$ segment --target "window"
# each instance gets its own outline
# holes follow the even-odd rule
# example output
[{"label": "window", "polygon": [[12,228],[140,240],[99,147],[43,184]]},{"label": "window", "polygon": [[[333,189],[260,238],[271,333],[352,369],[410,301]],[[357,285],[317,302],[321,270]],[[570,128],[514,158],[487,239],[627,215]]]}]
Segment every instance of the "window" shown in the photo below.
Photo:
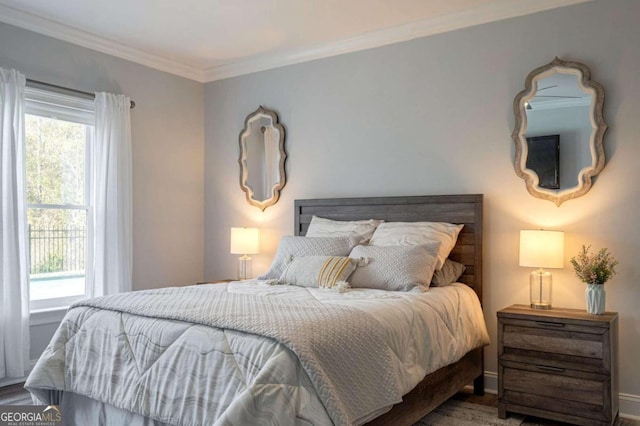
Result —
[{"label": "window", "polygon": [[87,295],[87,277],[90,277],[92,213],[91,202],[91,153],[94,130],[93,101],[27,87],[25,119],[27,211],[30,264],[30,288],[31,310],[40,310],[67,306]]}]

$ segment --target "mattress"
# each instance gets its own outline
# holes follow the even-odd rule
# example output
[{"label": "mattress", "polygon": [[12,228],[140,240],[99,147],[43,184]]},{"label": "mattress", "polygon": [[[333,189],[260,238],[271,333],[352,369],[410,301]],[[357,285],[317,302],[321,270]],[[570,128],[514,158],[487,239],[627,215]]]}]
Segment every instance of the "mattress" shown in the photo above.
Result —
[{"label": "mattress", "polygon": [[[345,417],[331,403],[332,382],[320,380],[293,346],[269,336],[240,331],[229,327],[211,327],[208,321],[179,321],[165,313],[162,318],[79,305],[70,310],[53,340],[27,380],[26,388],[43,403],[62,402],[64,416],[80,421],[100,415],[116,421],[126,418],[128,423],[196,425],[201,424],[250,424],[261,418],[265,424],[360,424],[388,411],[398,398],[382,401],[374,400],[354,417]],[[394,388],[401,395],[406,394],[429,373],[457,361],[470,350],[488,344],[489,340],[480,304],[473,290],[463,284],[431,289],[424,293],[400,292],[366,289],[355,289],[342,293],[324,289],[268,285],[260,280],[198,286],[198,292],[268,300],[291,306],[321,305],[340,313],[342,308],[358,313],[372,325],[385,353]],[[345,361],[340,361],[340,374],[357,383],[363,374],[349,378],[344,371],[357,370],[348,366],[349,351],[345,349]],[[112,372],[108,380],[91,379],[95,369]],[[136,376],[135,381],[119,387],[119,381]],[[358,399],[359,389],[348,389]],[[362,389],[364,401],[368,389]]]}]

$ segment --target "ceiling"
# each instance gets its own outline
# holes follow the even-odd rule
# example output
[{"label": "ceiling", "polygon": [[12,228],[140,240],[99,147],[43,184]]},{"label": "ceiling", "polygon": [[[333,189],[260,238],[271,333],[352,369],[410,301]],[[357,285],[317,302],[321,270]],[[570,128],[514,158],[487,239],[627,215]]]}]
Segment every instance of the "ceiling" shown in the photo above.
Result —
[{"label": "ceiling", "polygon": [[180,0],[0,0],[0,21],[198,81],[207,82],[291,64],[389,44],[479,24],[583,2],[591,0]]}]

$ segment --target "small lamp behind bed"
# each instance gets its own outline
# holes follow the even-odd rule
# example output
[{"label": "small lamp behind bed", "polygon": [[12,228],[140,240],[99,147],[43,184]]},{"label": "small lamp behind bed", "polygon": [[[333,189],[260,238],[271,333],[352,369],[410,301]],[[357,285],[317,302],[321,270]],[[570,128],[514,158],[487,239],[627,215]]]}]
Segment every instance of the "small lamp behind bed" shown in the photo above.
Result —
[{"label": "small lamp behind bed", "polygon": [[526,267],[534,267],[539,269],[531,272],[530,278],[530,306],[535,309],[551,309],[552,305],[552,278],[551,273],[542,268],[564,268],[564,232],[558,231],[534,230],[522,230],[520,233],[520,244],[519,265]]},{"label": "small lamp behind bed", "polygon": [[250,279],[252,274],[251,259],[252,258],[247,255],[259,253],[259,232],[258,228],[231,228],[230,247],[230,254],[239,254],[243,255],[238,260],[238,272],[237,277],[239,280]]}]

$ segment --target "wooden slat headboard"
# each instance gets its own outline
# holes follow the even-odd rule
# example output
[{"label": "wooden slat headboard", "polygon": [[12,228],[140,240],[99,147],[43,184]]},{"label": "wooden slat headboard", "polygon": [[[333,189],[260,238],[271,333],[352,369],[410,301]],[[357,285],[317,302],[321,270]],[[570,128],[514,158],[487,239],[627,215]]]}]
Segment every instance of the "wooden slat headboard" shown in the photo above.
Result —
[{"label": "wooden slat headboard", "polygon": [[313,215],[336,220],[355,220],[380,219],[389,222],[395,221],[410,222],[422,221],[445,222],[465,225],[449,258],[465,265],[466,269],[460,281],[472,287],[482,302],[482,226],[483,198],[482,194],[464,195],[418,196],[396,197],[345,198],[295,200],[295,235],[305,235]]}]

